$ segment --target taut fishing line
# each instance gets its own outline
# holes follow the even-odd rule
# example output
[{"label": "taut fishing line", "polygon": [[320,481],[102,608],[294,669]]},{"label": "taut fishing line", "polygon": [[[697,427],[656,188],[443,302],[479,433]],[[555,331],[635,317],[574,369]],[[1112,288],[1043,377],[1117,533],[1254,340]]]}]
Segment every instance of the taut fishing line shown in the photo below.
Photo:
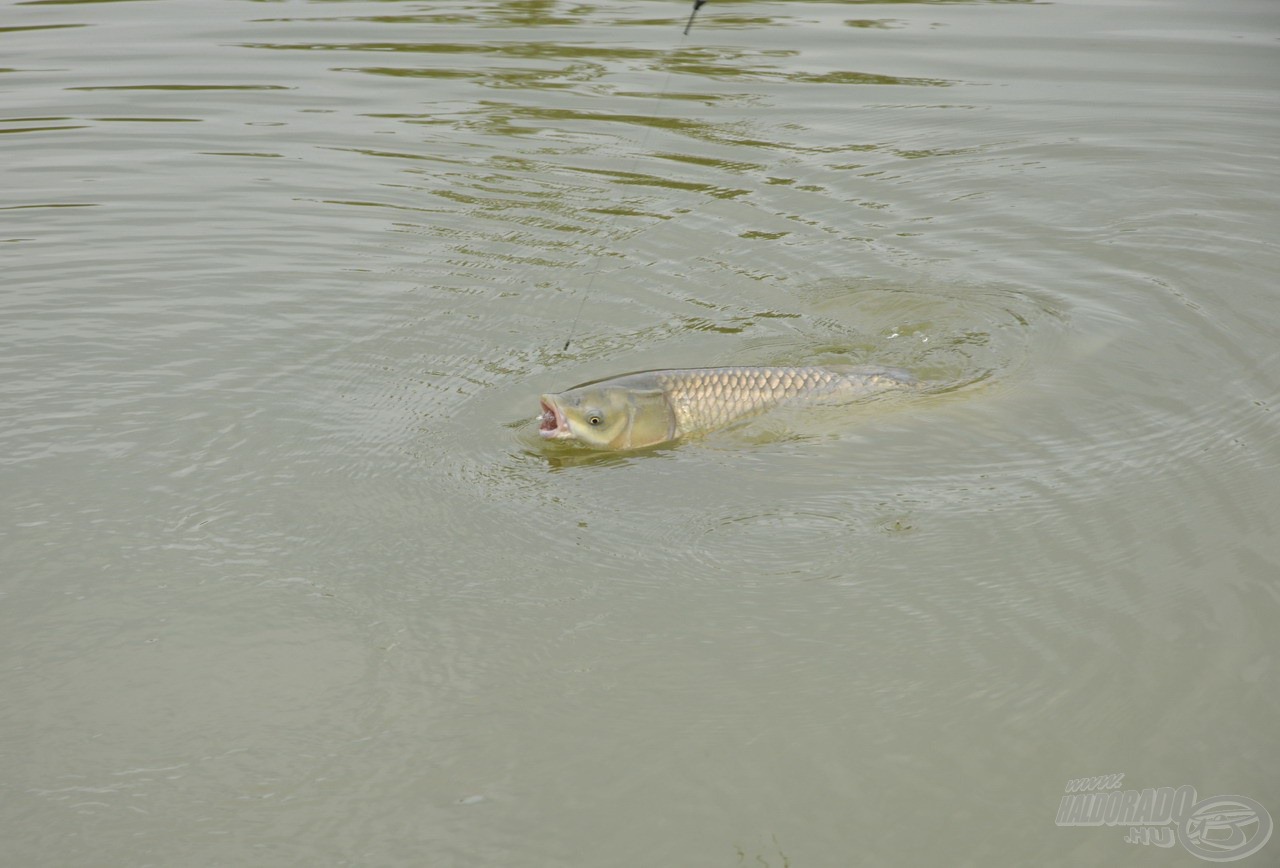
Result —
[{"label": "taut fishing line", "polygon": [[[601,270],[598,264],[592,271],[589,278],[576,311],[567,337],[562,348],[562,352],[567,351],[570,345],[585,304],[591,293],[593,285]],[[648,124],[646,128],[639,147],[639,151],[633,156],[630,174],[635,174],[635,169],[647,143],[654,124]],[[673,72],[669,68],[661,88],[655,100],[653,114],[658,115],[657,110],[664,98]],[[692,11],[682,33],[687,36],[692,26],[698,11],[708,0],[694,0]],[[616,211],[612,217],[616,221]]]}]

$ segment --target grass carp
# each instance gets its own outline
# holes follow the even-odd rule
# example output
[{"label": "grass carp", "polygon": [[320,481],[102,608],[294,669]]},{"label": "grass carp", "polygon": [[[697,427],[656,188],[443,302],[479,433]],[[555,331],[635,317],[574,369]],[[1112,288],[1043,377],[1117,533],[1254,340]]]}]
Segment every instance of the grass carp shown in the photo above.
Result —
[{"label": "grass carp", "polygon": [[905,371],[891,368],[843,366],[801,367],[723,367],[644,371],[581,384],[562,393],[541,395],[540,435],[545,439],[573,442],[595,449],[627,450],[667,443],[687,436],[712,431],[783,405],[840,404],[886,391],[916,385],[915,379]]}]

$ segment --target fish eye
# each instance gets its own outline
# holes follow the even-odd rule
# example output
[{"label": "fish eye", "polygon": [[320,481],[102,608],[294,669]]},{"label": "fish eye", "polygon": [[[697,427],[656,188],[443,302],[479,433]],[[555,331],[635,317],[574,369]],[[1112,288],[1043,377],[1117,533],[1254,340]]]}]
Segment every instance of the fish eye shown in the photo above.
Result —
[{"label": "fish eye", "polygon": [[602,419],[600,415],[596,414],[593,414],[588,417],[588,423],[593,426],[597,426],[602,423]]}]

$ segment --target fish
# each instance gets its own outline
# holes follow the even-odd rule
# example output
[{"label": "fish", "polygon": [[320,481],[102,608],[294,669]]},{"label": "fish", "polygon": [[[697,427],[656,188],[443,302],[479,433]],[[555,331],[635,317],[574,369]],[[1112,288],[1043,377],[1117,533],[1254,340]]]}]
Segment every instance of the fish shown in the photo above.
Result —
[{"label": "fish", "polygon": [[574,443],[594,449],[622,451],[655,446],[718,430],[781,406],[840,404],[895,389],[918,386],[916,379],[901,368],[833,365],[794,367],[717,367],[642,371],[584,383],[559,393],[541,394],[540,436],[547,440]]}]

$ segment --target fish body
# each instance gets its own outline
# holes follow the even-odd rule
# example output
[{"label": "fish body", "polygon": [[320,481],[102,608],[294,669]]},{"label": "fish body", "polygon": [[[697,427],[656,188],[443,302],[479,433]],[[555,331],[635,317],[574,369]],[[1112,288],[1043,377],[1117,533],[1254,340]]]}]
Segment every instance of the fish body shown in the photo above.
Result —
[{"label": "fish body", "polygon": [[686,436],[712,431],[783,405],[838,404],[886,391],[916,385],[913,377],[902,369],[841,366],[813,366],[805,367],[724,367],[644,371],[582,384],[561,393],[541,395],[540,435],[546,439],[571,441],[596,449],[629,450],[674,441]]}]

